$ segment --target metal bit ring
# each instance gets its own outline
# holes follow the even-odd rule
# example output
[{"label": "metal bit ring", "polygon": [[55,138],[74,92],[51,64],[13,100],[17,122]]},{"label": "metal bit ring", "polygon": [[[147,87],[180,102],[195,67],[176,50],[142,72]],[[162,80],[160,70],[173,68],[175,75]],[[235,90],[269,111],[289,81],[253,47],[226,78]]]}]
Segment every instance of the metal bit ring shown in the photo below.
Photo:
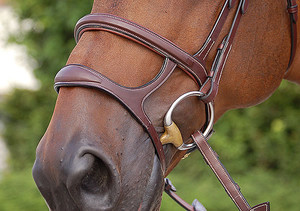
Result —
[{"label": "metal bit ring", "polygon": [[[174,102],[166,114],[164,120],[164,125],[167,126],[171,126],[173,122],[172,119],[172,113],[178,104],[185,99],[192,96],[196,96],[201,97],[205,95],[202,92],[198,91],[192,91],[182,95],[176,100]],[[209,117],[208,123],[203,134],[206,138],[209,135],[213,127],[214,117],[214,110],[213,106],[211,102],[210,102],[207,104],[209,109],[207,114]],[[182,143],[182,145],[177,148],[180,150],[187,150],[195,147],[195,143],[188,144]]]}]

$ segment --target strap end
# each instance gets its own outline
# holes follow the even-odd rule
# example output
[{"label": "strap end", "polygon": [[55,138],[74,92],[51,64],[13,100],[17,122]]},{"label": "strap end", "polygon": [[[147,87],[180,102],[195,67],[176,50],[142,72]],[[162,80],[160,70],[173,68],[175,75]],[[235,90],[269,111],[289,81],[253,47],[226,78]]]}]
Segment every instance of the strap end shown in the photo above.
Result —
[{"label": "strap end", "polygon": [[252,207],[250,211],[270,211],[270,202],[264,202],[266,203],[262,203],[257,205],[253,207]]}]

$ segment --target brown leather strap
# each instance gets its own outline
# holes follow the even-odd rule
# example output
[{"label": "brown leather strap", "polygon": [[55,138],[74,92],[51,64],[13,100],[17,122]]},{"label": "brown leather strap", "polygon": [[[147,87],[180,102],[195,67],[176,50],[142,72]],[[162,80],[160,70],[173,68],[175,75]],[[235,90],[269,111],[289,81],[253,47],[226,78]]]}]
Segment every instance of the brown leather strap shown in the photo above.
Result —
[{"label": "brown leather strap", "polygon": [[220,161],[215,151],[211,148],[206,139],[200,131],[197,131],[191,135],[192,138],[195,142],[199,150],[203,156],[206,162],[213,171],[220,182],[223,186],[225,190],[230,197],[238,208],[238,209],[242,211],[259,210],[263,210],[268,211],[269,209],[269,203],[267,202],[256,206],[251,208],[251,207],[246,200],[240,191],[239,187],[234,181],[224,166]]},{"label": "brown leather strap", "polygon": [[[187,53],[173,43],[157,34],[139,25],[125,19],[108,14],[94,14],[88,15],[79,20],[75,29],[75,38],[77,42],[85,31],[98,30],[108,31],[125,37],[139,43],[165,57],[165,61],[160,73],[154,80],[143,86],[135,88],[127,88],[115,83],[105,76],[96,71],[84,66],[75,64],[64,67],[57,75],[55,79],[55,88],[58,92],[60,87],[65,86],[77,86],[93,88],[105,91],[109,93],[120,101],[133,114],[149,133],[161,162],[162,170],[165,174],[165,158],[162,145],[152,123],[144,111],[144,100],[164,83],[169,77],[177,66],[187,72],[197,83],[206,96],[203,100],[205,103],[213,101],[217,93],[220,80],[238,28],[241,17],[246,11],[248,4],[248,0],[240,0],[230,29],[227,35],[219,46],[214,62],[209,74],[206,73],[205,66],[205,61],[212,47],[215,43],[222,29],[230,11],[236,0],[226,0],[215,24],[202,48],[193,56]],[[269,203],[264,203],[251,208],[226,170],[199,130],[192,136],[198,148],[206,159],[229,195],[241,211],[256,210],[269,210]],[[295,55],[297,40],[297,29],[296,25],[297,17],[297,9],[296,0],[287,0],[291,21],[291,38],[292,42],[291,55],[289,66],[292,62]],[[189,205],[181,199],[167,186],[166,189],[174,199],[188,209],[192,210],[197,210],[195,205]]]},{"label": "brown leather strap", "polygon": [[242,16],[246,12],[248,5],[248,0],[240,0],[236,12],[233,22],[227,35],[223,40],[223,41],[219,46],[218,51],[216,56],[209,74],[209,77],[205,83],[203,87],[199,90],[207,94],[206,95],[202,100],[206,103],[213,101],[216,96],[217,95],[220,81],[227,59],[231,50],[236,33]]},{"label": "brown leather strap", "polygon": [[72,87],[76,86],[92,88],[105,91],[107,92],[119,100],[126,108],[130,110],[133,114],[145,128],[148,132],[152,140],[160,160],[162,167],[163,172],[165,172],[165,158],[163,148],[156,131],[152,123],[146,114],[144,110],[144,103],[145,99],[161,86],[165,82],[175,69],[176,65],[175,63],[168,59],[166,59],[164,64],[160,72],[159,76],[147,84],[141,87],[133,88],[124,87],[112,81],[105,76],[94,70],[85,66],[76,64],[66,66],[60,70],[57,74],[55,78],[55,82],[54,87],[58,93],[60,87]]},{"label": "brown leather strap", "polygon": [[201,48],[194,56],[196,58],[204,63],[205,63],[207,57],[220,34],[221,30],[222,30],[231,8],[232,8],[236,0],[226,0],[224,4],[212,29],[209,35]]},{"label": "brown leather strap", "polygon": [[295,0],[287,0],[287,5],[288,3],[287,10],[290,15],[291,29],[291,49],[290,58],[287,70],[285,74],[287,74],[288,71],[295,57],[297,46],[297,28],[298,12],[298,8],[297,1]]},{"label": "brown leather strap", "polygon": [[[75,82],[70,80],[66,77],[60,78],[58,73],[55,87],[66,86],[78,86],[93,87],[107,91],[118,99],[137,117],[147,130],[151,136],[161,161],[164,163],[164,157],[161,145],[156,134],[153,126],[149,119],[143,111],[143,103],[145,99],[165,81],[171,72],[177,65],[188,71],[196,80],[200,88],[207,78],[205,69],[203,65],[204,60],[201,62],[181,49],[171,42],[151,31],[139,25],[125,19],[108,14],[92,14],[84,17],[78,21],[74,31],[76,41],[78,41],[85,31],[96,30],[105,30],[126,37],[145,46],[166,57],[168,61],[173,60],[174,62],[169,67],[166,76],[159,75],[159,83],[153,83],[145,94],[141,88],[135,89],[135,96],[140,96],[132,100],[132,96],[128,88],[119,86],[114,83],[109,83],[109,85],[104,85],[103,81],[109,82],[111,80],[100,74],[101,83],[96,83],[88,81],[88,77]],[[226,0],[220,15],[209,36],[212,41],[215,42],[225,22],[229,10],[234,4],[235,0]],[[71,70],[70,65],[67,71],[63,69],[60,71],[66,75],[71,75],[74,80],[74,74],[72,75]],[[79,68],[78,65],[75,69],[80,69],[87,74],[91,75],[91,69],[83,67]]]},{"label": "brown leather strap", "polygon": [[[226,192],[232,200],[236,205],[240,211],[270,211],[270,203],[268,202],[262,203],[257,205],[253,207],[250,206],[240,191],[240,187],[234,181],[224,166],[219,159],[219,157],[215,151],[211,147],[208,143],[206,139],[200,131],[196,131],[191,137],[195,142],[199,151],[200,151],[203,156],[205,161],[213,171],[220,182],[223,186]],[[181,206],[187,210],[192,211],[202,211],[207,210],[203,206],[199,201],[195,199],[192,205],[189,204],[176,194],[176,188],[174,187],[169,179],[165,179],[165,192],[175,201]]]},{"label": "brown leather strap", "polygon": [[186,202],[175,193],[176,191],[176,189],[172,184],[170,180],[166,178],[165,180],[165,184],[164,191],[175,201],[181,206],[185,209],[188,210],[193,210],[193,206],[189,204]]},{"label": "brown leather strap", "polygon": [[203,64],[198,60],[191,55],[187,53],[183,50],[170,41],[163,37],[142,26],[120,17],[114,16],[110,14],[89,14],[78,21],[74,30],[74,34],[76,42],[77,42],[85,31],[97,30],[108,31],[122,36],[137,42],[161,55],[169,58],[177,63],[181,67],[190,74],[197,80],[199,87],[204,83],[207,77],[206,71]]},{"label": "brown leather strap", "polygon": [[176,188],[172,185],[171,181],[167,178],[165,178],[165,184],[164,191],[176,202],[182,207],[186,210],[191,211],[206,211],[205,207],[196,199],[193,201],[192,205],[191,205],[186,202],[180,197],[174,192],[176,192]]},{"label": "brown leather strap", "polygon": [[262,203],[257,205],[253,207],[252,207],[250,211],[270,211],[270,203],[268,202],[264,202],[266,203]]}]

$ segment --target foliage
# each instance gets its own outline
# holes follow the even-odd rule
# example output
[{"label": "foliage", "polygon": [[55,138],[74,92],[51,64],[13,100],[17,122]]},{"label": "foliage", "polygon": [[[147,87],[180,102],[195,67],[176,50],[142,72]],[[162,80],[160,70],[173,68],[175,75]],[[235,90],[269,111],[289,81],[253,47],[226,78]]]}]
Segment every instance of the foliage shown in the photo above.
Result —
[{"label": "foliage", "polygon": [[[271,202],[272,210],[298,210],[300,193],[299,189],[300,165],[300,145],[299,122],[300,112],[299,108],[300,102],[300,90],[299,86],[284,81],[271,98],[262,104],[251,108],[230,111],[223,116],[218,122],[215,127],[216,132],[209,142],[212,147],[219,155],[222,162],[238,184],[242,189],[243,193],[252,205],[261,203],[265,200]],[[183,197],[191,203],[196,196],[205,205],[208,210],[234,210],[235,208],[233,203],[229,198],[208,166],[206,166],[199,152],[195,152],[187,159],[183,160],[170,176],[171,180]],[[176,205],[169,197],[165,195],[162,205],[162,210],[180,210]]]},{"label": "foliage", "polygon": [[[49,122],[54,106],[56,94],[53,88],[53,79],[56,73],[66,62],[67,58],[75,44],[73,36],[73,28],[77,20],[85,14],[89,13],[92,5],[92,1],[68,0],[58,1],[50,1],[30,0],[26,1],[20,0],[14,0],[10,2],[20,19],[20,33],[11,36],[10,42],[16,42],[26,46],[28,53],[37,63],[37,67],[34,71],[35,75],[41,82],[41,88],[35,91],[17,89],[5,96],[2,105],[0,105],[0,116],[5,125],[5,129],[3,135],[11,152],[11,162],[12,168],[21,169],[25,168],[33,163],[35,156],[35,149]],[[28,24],[33,26],[31,30],[26,29]]]},{"label": "foliage", "polygon": [[[266,101],[260,105],[249,108],[229,111],[217,122],[214,128],[215,132],[209,142],[215,151],[219,154],[222,161],[230,172],[242,174],[248,171],[252,168],[259,168],[271,170],[287,176],[293,177],[300,174],[300,145],[299,122],[300,112],[299,108],[300,102],[300,87],[284,80],[278,90]],[[180,167],[183,171],[188,172],[192,175],[200,176],[195,169],[199,168],[195,161],[191,161],[185,166]],[[199,157],[197,159],[203,159]]]},{"label": "foliage", "polygon": [[31,175],[31,170],[29,169],[20,171],[16,171],[12,173],[6,175],[3,180],[0,181],[0,211],[36,211],[47,210],[47,207],[45,203],[35,185],[33,179]]},{"label": "foliage", "polygon": [[[0,210],[43,210],[47,209],[33,182],[28,169],[32,166],[35,156],[35,149],[49,122],[53,111],[56,95],[53,89],[53,79],[55,74],[65,63],[67,58],[75,44],[73,37],[73,27],[79,18],[90,11],[92,4],[92,0],[87,1],[73,0],[10,0],[22,23],[29,23],[33,26],[32,30],[26,30],[26,24],[21,24],[20,33],[13,35],[10,41],[25,45],[30,56],[36,60],[37,66],[34,71],[35,75],[41,83],[41,87],[35,91],[16,89],[4,97],[3,101],[0,105],[0,119],[5,123],[4,137],[11,153],[11,173],[7,174],[0,183]],[[218,153],[223,163],[243,189],[246,196],[252,204],[259,203],[257,196],[259,191],[259,199],[271,200],[273,210],[283,210],[285,206],[292,210],[298,210],[297,203],[300,196],[298,179],[300,175],[300,145],[299,122],[300,88],[285,81],[277,92],[266,102],[253,108],[230,111],[221,118],[215,128],[216,132],[210,142],[212,146]],[[194,152],[190,159],[185,159],[170,176],[178,190],[182,190],[184,198],[192,202],[194,196],[200,196],[199,200],[210,210],[234,210],[232,203],[225,193],[198,153]],[[176,210],[176,206],[165,198],[161,210]]]},{"label": "foliage", "polygon": [[[231,174],[234,179],[240,186],[243,194],[252,206],[268,201],[270,202],[272,211],[280,211],[284,210],[295,211],[299,211],[299,203],[300,191],[299,187],[300,183],[298,178],[289,177],[285,177],[275,172],[260,168],[257,168],[247,172],[243,175],[236,173]],[[194,160],[186,161],[184,165],[188,165],[192,162],[197,162],[198,166],[197,172],[198,177],[193,176],[185,171],[181,171],[182,163],[177,170],[176,168],[169,177],[176,188],[180,196],[190,203],[196,198],[210,211],[220,211],[237,210],[237,209],[207,165],[204,164],[203,159],[199,159],[198,161]],[[163,211],[182,211],[183,209],[174,202],[168,195],[164,194],[161,209]]]},{"label": "foliage", "polygon": [[215,149],[221,156],[231,171],[245,172],[252,167],[261,167],[266,169],[270,169],[282,172],[288,175],[300,174],[300,142],[299,123],[300,111],[299,107],[300,103],[300,91],[299,86],[287,82],[283,82],[280,87],[271,98],[262,104],[251,108],[231,111],[225,114],[225,116],[217,123],[215,128],[216,132],[212,138],[211,142]]},{"label": "foliage", "polygon": [[52,86],[47,88],[45,87],[38,91],[25,90],[15,89],[11,94],[6,97],[4,102],[0,106],[2,112],[2,120],[5,124],[5,130],[3,136],[11,153],[11,161],[10,163],[12,168],[21,169],[31,166],[35,158],[35,154],[34,152],[38,142],[42,136],[49,122],[54,105],[54,91]]},{"label": "foliage", "polygon": [[[11,3],[23,23],[32,23],[33,29],[28,31],[21,28],[21,32],[24,32],[13,36],[11,40],[20,43],[26,46],[29,54],[38,62],[38,68],[35,69],[35,74],[38,79],[48,86],[53,83],[53,78],[58,70],[58,68],[64,65],[69,55],[75,44],[73,36],[73,29],[78,19],[84,15],[90,12],[92,4],[92,0],[87,1],[73,0],[57,0],[53,1],[29,0],[25,1],[21,0],[11,0]],[[25,28],[27,24],[23,24]]]}]

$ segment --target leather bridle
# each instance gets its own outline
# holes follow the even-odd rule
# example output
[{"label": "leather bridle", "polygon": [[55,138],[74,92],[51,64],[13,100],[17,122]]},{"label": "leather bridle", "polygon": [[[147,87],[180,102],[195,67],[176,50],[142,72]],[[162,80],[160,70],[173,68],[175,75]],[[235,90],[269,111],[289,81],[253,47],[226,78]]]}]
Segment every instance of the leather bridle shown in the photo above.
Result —
[{"label": "leather bridle", "polygon": [[[162,171],[166,172],[165,156],[163,149],[163,144],[172,143],[180,150],[191,150],[198,148],[201,153],[208,164],[212,169],[228,194],[240,210],[269,210],[269,204],[268,202],[252,207],[247,202],[240,191],[238,186],[233,180],[219,160],[217,155],[212,149],[207,142],[212,132],[214,114],[212,102],[217,94],[219,84],[223,70],[232,47],[233,43],[241,18],[246,12],[248,5],[248,0],[239,0],[231,26],[227,34],[219,45],[214,61],[210,70],[205,69],[206,59],[217,39],[223,27],[228,15],[236,2],[236,0],[226,0],[213,27],[205,42],[199,51],[192,56],[165,38],[137,24],[119,17],[108,14],[90,14],[80,19],[75,28],[75,39],[77,43],[85,31],[107,31],[125,37],[146,47],[152,50],[165,58],[164,62],[158,75],[150,82],[140,87],[132,88],[121,86],[100,73],[88,67],[78,64],[71,64],[64,67],[56,74],[54,87],[58,93],[60,87],[84,87],[93,88],[107,92],[120,101],[133,115],[143,126],[149,134],[154,145],[161,164]],[[179,97],[171,106],[165,117],[165,132],[160,138],[153,125],[144,110],[144,101],[165,82],[173,72],[176,67],[178,67],[187,73],[196,82],[199,87],[198,91],[189,92]],[[183,142],[180,131],[172,120],[172,112],[177,105],[183,100],[192,96],[196,96],[206,104],[207,122],[203,130],[198,130],[190,136],[193,143],[189,144]],[[291,55],[288,67],[292,64],[295,54],[297,42],[297,30],[296,26],[297,16],[297,7],[296,0],[287,0],[291,23]],[[189,205],[181,199],[174,193],[176,190],[166,178],[165,191],[183,207],[188,210],[205,210],[198,201],[194,201],[193,205]]]}]

